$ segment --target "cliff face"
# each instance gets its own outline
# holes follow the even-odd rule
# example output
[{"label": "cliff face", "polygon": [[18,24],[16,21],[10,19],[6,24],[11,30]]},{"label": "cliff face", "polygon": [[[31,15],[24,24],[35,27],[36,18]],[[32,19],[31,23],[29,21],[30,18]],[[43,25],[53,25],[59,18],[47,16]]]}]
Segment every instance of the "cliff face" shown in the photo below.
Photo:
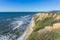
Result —
[{"label": "cliff face", "polygon": [[[51,38],[50,39],[49,38],[47,39],[47,36],[46,39],[43,38],[41,39],[41,36],[43,36],[44,35],[44,38],[46,35],[43,34],[43,35],[40,35],[40,34],[48,32],[47,33],[53,32],[54,31],[55,32],[55,30],[57,30],[60,29],[60,12],[56,12],[54,13],[54,12],[47,12],[47,13],[38,13],[34,15],[33,18],[32,18],[31,23],[29,24],[29,27],[27,28],[28,31],[27,32],[26,36],[26,35],[24,40],[48,40],[48,39],[51,40]],[[36,38],[34,36],[37,36]],[[39,34],[40,36],[38,36]],[[54,39],[52,38],[52,40]],[[57,40],[57,37],[56,40]],[[48,36],[49,37],[49,36]],[[55,36],[54,36],[55,37]],[[59,36],[60,37],[60,36]]]},{"label": "cliff face", "polygon": [[27,28],[26,36],[25,36],[24,40],[28,40],[27,39],[32,32],[33,30],[33,28],[35,24],[33,17],[30,23]]}]

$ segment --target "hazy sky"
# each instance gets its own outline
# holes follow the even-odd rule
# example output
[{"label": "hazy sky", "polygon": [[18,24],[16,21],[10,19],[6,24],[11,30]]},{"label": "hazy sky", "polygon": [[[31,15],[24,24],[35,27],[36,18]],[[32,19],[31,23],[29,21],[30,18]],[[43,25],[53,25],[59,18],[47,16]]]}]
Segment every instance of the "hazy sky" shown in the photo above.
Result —
[{"label": "hazy sky", "polygon": [[4,11],[2,12],[6,11],[9,12],[7,11],[11,12],[11,11],[15,12],[13,11],[18,12],[25,12],[28,11],[26,12],[30,11],[28,12],[32,11],[30,12],[35,11],[35,12],[40,11],[45,11],[56,10],[60,10],[60,0],[0,0],[0,11]]}]

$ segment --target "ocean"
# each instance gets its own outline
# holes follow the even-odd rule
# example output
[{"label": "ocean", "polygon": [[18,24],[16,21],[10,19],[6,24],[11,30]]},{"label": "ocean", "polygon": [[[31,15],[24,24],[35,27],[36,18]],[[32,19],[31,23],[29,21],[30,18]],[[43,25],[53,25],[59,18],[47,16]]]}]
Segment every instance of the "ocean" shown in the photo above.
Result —
[{"label": "ocean", "polygon": [[30,22],[34,14],[36,14],[36,12],[0,12],[0,40],[23,40],[23,39],[25,35],[25,31],[28,26],[28,25]]}]

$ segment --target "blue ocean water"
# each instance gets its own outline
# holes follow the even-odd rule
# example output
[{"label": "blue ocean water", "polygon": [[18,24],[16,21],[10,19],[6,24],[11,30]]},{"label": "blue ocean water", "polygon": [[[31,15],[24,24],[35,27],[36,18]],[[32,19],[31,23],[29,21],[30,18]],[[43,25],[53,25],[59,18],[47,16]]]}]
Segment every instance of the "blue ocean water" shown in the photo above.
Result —
[{"label": "blue ocean water", "polygon": [[[26,30],[27,26],[30,22],[34,14],[36,14],[36,12],[0,12],[0,40],[19,40],[23,40],[22,36],[21,38],[19,37],[23,35],[25,30]],[[20,39],[18,39],[18,38],[19,38]]]}]

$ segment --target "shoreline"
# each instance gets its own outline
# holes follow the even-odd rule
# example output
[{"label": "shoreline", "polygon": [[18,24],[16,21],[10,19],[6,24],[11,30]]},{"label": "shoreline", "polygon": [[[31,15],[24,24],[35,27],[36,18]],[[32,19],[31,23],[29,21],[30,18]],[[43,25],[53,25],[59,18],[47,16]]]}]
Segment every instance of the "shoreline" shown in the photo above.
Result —
[{"label": "shoreline", "polygon": [[32,19],[26,30],[26,34],[24,38],[24,40],[26,40],[32,32],[33,30],[33,28],[35,24],[33,18]]}]

